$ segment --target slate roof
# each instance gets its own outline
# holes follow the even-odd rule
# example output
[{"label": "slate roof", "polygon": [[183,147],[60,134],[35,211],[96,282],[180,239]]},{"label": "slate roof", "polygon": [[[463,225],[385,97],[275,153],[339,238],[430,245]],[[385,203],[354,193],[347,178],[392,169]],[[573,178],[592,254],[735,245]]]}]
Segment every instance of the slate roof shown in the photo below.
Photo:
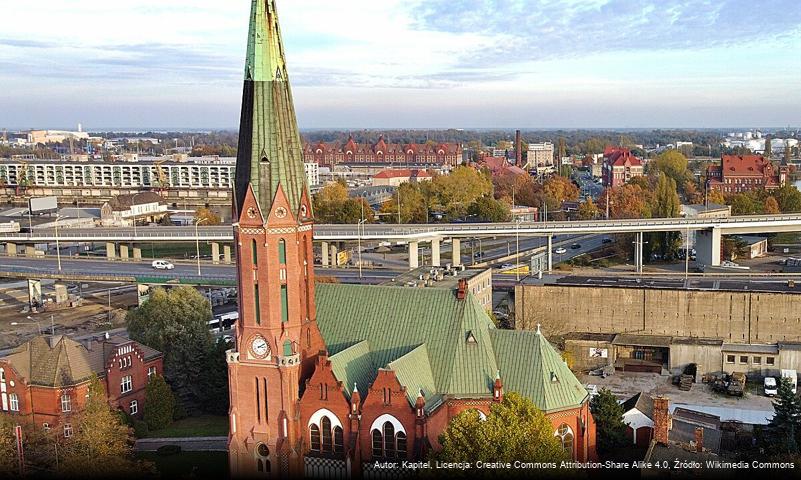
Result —
[{"label": "slate roof", "polygon": [[[316,287],[317,322],[328,349],[335,376],[346,385],[346,391],[350,395],[355,383],[362,392],[374,381],[379,368],[391,369],[407,389],[407,398],[413,406],[420,391],[424,394],[427,409],[436,408],[443,397],[460,398],[491,398],[495,377],[499,371],[506,391],[515,391],[530,397],[544,411],[564,409],[580,405],[588,394],[543,335],[532,332],[496,330],[480,303],[470,293],[464,301],[458,301],[454,291],[443,289],[407,289],[383,286],[321,284]],[[557,380],[551,381],[551,371]]]},{"label": "slate roof", "polygon": [[[114,337],[110,339],[94,340],[91,343],[92,348],[88,348],[83,344],[67,337],[58,335],[53,337],[39,336],[13,350],[1,359],[10,363],[20,376],[25,377],[28,384],[41,386],[56,387],[72,386],[86,381],[93,375],[104,376],[107,359],[111,356],[118,345],[131,342],[131,340],[121,337]],[[151,348],[137,343],[146,361],[163,355]]]},{"label": "slate roof", "polygon": [[628,412],[636,408],[640,412],[653,421],[653,398],[641,392],[626,400],[622,405],[624,413]]}]

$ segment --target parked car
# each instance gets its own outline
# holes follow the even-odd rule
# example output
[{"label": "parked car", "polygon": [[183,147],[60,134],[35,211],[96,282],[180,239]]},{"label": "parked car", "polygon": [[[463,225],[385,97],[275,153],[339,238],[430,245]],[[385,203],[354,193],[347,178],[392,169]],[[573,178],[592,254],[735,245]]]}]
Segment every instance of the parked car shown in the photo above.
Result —
[{"label": "parked car", "polygon": [[173,264],[171,262],[164,260],[154,260],[151,265],[152,265],[152,268],[160,270],[171,270],[175,268]]},{"label": "parked car", "polygon": [[777,382],[775,377],[764,377],[764,392],[766,396],[773,396],[777,395],[778,391],[778,387]]},{"label": "parked car", "polygon": [[563,247],[559,247],[554,250],[554,253],[561,255],[562,254],[564,254],[568,251]]}]

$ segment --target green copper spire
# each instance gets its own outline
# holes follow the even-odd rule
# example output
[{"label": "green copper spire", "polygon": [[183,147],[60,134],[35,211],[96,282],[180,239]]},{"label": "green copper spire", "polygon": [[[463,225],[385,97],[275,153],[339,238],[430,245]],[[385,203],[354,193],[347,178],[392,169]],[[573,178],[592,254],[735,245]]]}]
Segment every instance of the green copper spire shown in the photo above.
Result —
[{"label": "green copper spire", "polygon": [[301,198],[306,188],[306,182],[301,143],[286,67],[286,63],[275,4],[275,0],[252,0],[252,4],[246,62],[235,187],[235,207],[240,215],[249,183],[252,184],[256,198],[265,215],[269,210],[280,183],[296,216],[299,209]]}]

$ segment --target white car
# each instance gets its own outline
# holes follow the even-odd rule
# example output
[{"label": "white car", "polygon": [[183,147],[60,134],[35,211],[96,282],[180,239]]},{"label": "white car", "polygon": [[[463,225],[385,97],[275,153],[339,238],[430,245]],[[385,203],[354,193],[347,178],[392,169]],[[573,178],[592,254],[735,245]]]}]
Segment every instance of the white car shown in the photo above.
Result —
[{"label": "white car", "polygon": [[503,263],[500,268],[503,270],[510,269],[514,267],[516,265],[509,263]]},{"label": "white car", "polygon": [[778,391],[777,381],[775,377],[764,377],[764,392],[766,396],[773,396],[777,395]]},{"label": "white car", "polygon": [[561,255],[562,254],[564,254],[568,251],[563,247],[559,247],[554,250],[554,253]]},{"label": "white car", "polygon": [[152,268],[160,270],[171,270],[175,268],[173,264],[171,262],[163,260],[154,260],[151,265],[152,265]]}]

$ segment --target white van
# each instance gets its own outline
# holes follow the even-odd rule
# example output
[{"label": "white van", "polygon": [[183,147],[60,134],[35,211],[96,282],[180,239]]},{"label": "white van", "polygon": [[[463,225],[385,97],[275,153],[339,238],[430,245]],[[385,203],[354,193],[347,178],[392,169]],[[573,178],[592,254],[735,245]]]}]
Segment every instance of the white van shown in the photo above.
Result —
[{"label": "white van", "polygon": [[175,268],[173,264],[171,262],[164,260],[154,260],[152,263],[152,268],[160,270],[171,270]]}]

